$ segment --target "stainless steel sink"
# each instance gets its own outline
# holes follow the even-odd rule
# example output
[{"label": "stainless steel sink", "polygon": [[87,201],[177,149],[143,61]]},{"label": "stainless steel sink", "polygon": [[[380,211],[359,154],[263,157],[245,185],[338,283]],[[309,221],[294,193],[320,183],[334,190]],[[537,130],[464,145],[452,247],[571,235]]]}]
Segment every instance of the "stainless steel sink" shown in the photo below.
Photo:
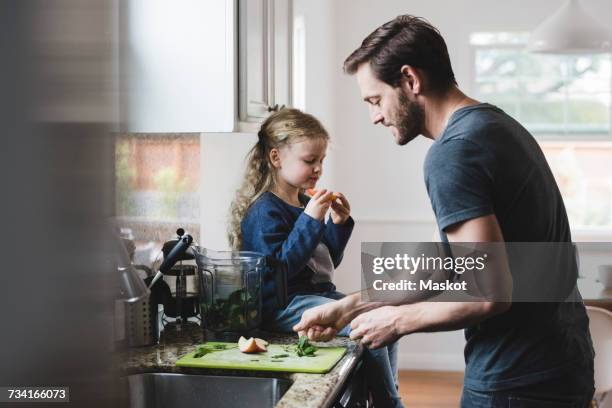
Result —
[{"label": "stainless steel sink", "polygon": [[273,407],[287,390],[291,384],[289,380],[273,378],[266,378],[196,375],[162,373],[147,373],[128,376],[131,408],[152,408],[171,407],[175,408],[218,407],[230,408],[237,407]]}]

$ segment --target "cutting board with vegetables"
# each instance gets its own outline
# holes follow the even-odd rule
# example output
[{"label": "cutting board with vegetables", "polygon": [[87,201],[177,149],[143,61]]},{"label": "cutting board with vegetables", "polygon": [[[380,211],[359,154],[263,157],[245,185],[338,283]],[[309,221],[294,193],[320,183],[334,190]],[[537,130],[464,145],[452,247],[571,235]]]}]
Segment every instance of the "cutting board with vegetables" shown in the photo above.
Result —
[{"label": "cutting board with vegetables", "polygon": [[310,355],[298,356],[297,345],[268,344],[266,352],[252,353],[244,353],[239,350],[237,343],[215,342],[208,342],[199,346],[197,350],[182,357],[176,362],[176,366],[185,367],[227,369],[313,373],[326,373],[330,371],[346,352],[346,347],[316,347],[316,351]]}]

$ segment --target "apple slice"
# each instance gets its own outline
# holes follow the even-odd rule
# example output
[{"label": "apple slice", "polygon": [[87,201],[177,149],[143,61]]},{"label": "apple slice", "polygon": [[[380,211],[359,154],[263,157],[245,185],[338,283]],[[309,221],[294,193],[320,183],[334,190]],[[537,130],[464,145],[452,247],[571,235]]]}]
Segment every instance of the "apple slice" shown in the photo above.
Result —
[{"label": "apple slice", "polygon": [[264,340],[256,338],[252,338],[247,339],[241,336],[238,342],[238,346],[240,351],[244,353],[254,353],[263,352],[267,351],[268,342]]},{"label": "apple slice", "polygon": [[239,346],[239,350],[244,353],[255,353],[259,351],[259,349],[256,343],[254,338],[244,339],[246,338],[242,337],[239,340],[238,344]]},{"label": "apple slice", "polygon": [[[315,189],[307,189],[306,192],[308,195],[312,197],[313,196],[317,193],[317,190]],[[332,193],[331,197],[330,197],[329,201],[335,201],[338,197],[338,196]]]},{"label": "apple slice", "polygon": [[269,344],[268,342],[264,340],[259,338],[254,338],[255,342],[260,351],[267,351],[267,345]]}]

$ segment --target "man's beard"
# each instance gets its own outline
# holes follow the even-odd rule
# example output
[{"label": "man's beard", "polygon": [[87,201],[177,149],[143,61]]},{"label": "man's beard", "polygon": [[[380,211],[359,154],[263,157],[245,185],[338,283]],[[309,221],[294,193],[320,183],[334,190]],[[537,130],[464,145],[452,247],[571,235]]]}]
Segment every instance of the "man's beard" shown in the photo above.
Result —
[{"label": "man's beard", "polygon": [[398,89],[399,101],[399,105],[397,115],[394,119],[394,126],[396,127],[399,134],[396,141],[398,145],[405,145],[422,133],[424,125],[424,121],[425,115],[422,106],[408,98],[401,88]]}]

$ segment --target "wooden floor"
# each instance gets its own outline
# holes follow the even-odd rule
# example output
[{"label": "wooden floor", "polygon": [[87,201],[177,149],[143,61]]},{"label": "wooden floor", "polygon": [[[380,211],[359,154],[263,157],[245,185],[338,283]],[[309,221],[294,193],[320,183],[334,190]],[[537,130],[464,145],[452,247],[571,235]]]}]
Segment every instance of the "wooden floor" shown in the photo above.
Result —
[{"label": "wooden floor", "polygon": [[418,371],[409,371],[401,370],[399,373],[399,390],[404,406],[411,408],[458,408],[462,389],[463,376],[463,372]]}]

